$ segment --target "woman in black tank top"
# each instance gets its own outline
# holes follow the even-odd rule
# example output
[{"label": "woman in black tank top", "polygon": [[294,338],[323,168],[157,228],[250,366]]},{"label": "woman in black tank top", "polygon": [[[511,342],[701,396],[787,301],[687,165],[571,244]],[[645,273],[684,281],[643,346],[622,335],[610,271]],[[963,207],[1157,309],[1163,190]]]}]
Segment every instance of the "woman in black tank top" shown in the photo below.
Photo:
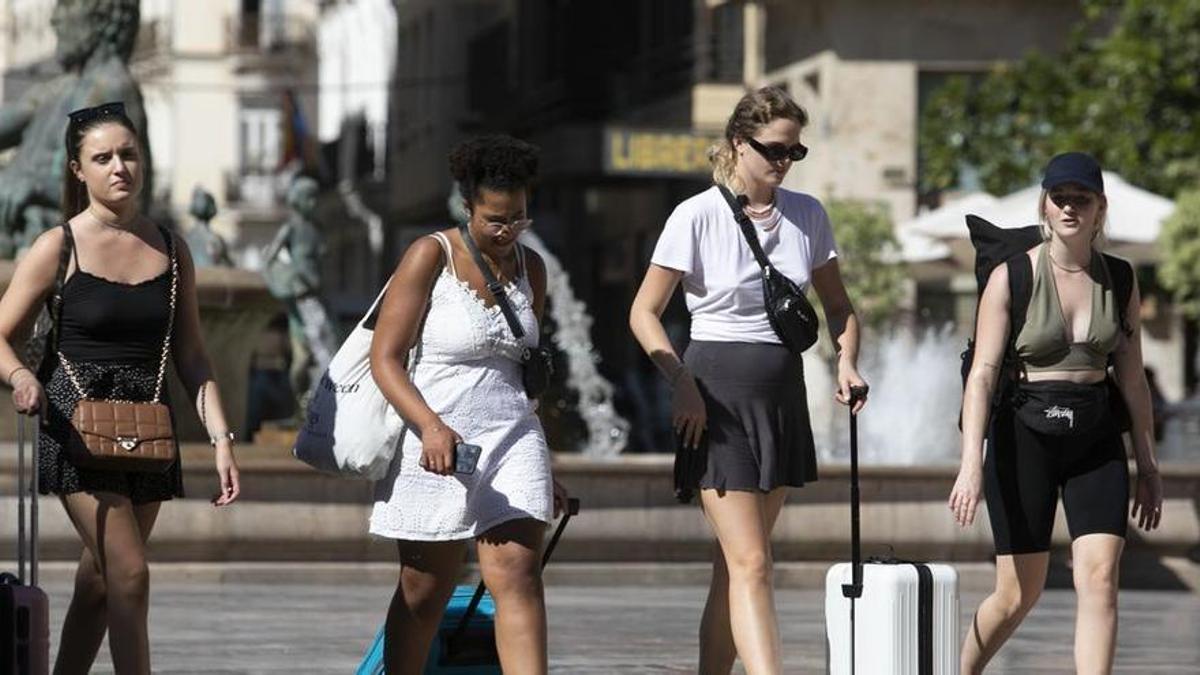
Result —
[{"label": "woman in black tank top", "polygon": [[[162,501],[183,495],[179,458],[163,473],[89,469],[73,465],[65,451],[73,432],[70,420],[80,397],[141,402],[154,399],[164,361],[171,359],[213,442],[220,492],[212,502],[219,507],[235,501],[240,490],[231,434],[200,333],[193,264],[184,243],[140,214],[138,195],[143,183],[142,151],[135,128],[118,102],[72,112],[67,128],[63,199],[63,225],[39,236],[19,263],[0,303],[0,374],[13,389],[14,406],[21,414],[41,416],[38,448],[39,492],[58,495],[84,544],[72,599],[64,620],[55,672],[82,673],[90,671],[107,628],[114,669],[120,673],[150,673],[147,621],[149,583],[145,547]],[[59,287],[58,339],[38,365],[17,347]],[[78,385],[69,378],[63,362],[69,365]]]}]

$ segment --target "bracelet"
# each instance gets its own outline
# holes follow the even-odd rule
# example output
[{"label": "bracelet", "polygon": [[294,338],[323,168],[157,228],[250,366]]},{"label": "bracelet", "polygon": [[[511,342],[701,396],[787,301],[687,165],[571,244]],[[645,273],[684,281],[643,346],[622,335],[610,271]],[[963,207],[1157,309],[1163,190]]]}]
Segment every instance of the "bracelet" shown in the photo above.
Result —
[{"label": "bracelet", "polygon": [[26,370],[32,372],[29,368],[23,365],[20,365],[12,370],[8,375],[7,380],[9,386],[12,386],[12,379],[14,375],[18,372],[22,370]]},{"label": "bracelet", "polygon": [[210,444],[214,449],[220,440],[228,440],[232,445],[236,440],[236,436],[234,432],[230,430],[210,437]]}]

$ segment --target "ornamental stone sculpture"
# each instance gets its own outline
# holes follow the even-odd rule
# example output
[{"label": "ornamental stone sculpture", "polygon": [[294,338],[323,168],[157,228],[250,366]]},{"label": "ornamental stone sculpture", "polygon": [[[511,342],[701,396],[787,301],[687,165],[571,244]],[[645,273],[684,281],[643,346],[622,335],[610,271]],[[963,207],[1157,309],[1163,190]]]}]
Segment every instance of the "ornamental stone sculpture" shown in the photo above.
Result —
[{"label": "ornamental stone sculpture", "polygon": [[209,224],[217,212],[215,197],[198,185],[194,188],[189,207],[189,213],[195,220],[185,236],[195,265],[199,267],[232,267],[233,263],[229,255],[227,243],[221,236],[212,230]]},{"label": "ornamental stone sculpture", "polygon": [[139,0],[58,0],[50,18],[57,37],[56,58],[64,73],[32,87],[17,100],[0,108],[0,151],[16,147],[12,160],[0,169],[0,258],[11,258],[43,231],[61,223],[60,200],[65,164],[64,135],[69,111],[113,101],[124,101],[127,114],[140,131],[146,175],[142,196],[148,207],[152,192],[152,166],[144,105],[140,90],[127,67],[139,26]]}]

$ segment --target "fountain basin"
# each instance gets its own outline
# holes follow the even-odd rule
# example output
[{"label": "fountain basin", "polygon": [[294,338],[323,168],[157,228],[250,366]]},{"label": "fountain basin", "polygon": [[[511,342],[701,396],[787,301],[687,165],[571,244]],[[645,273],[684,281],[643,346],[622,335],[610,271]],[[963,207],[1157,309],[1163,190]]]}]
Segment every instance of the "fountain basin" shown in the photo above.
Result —
[{"label": "fountain basin", "polygon": [[[243,486],[243,500],[231,508],[215,509],[207,502],[217,487],[209,447],[197,444],[184,447],[185,487],[188,497],[165,505],[156,525],[150,554],[158,561],[393,561],[395,545],[365,534],[371,498],[371,483],[322,475],[291,458],[288,448],[277,446],[239,447]],[[558,555],[561,560],[604,562],[696,562],[710,559],[711,536],[697,506],[675,504],[671,490],[671,457],[651,454],[601,462],[568,455],[556,458],[556,476],[583,502],[583,513],[573,522]],[[864,467],[862,471],[863,555],[881,555],[893,551],[898,557],[959,561],[989,561],[992,556],[990,533],[982,507],[973,527],[961,530],[952,523],[944,502],[956,475],[952,467]],[[775,530],[777,561],[833,560],[849,558],[848,467],[822,466],[821,480],[793,493]],[[1162,471],[1167,489],[1162,528],[1151,533],[1129,533],[1129,551],[1164,557],[1199,556],[1200,546],[1200,464],[1164,464]],[[78,556],[78,542],[56,499],[42,498],[42,552],[45,559],[70,559]],[[14,453],[10,444],[0,450],[0,558],[11,556],[16,522]],[[1061,549],[1068,544],[1064,521],[1056,526],[1055,546]]]},{"label": "fountain basin", "polygon": [[[202,333],[220,386],[228,420],[235,431],[244,428],[250,358],[260,332],[275,315],[282,311],[282,307],[269,292],[259,273],[229,268],[198,268],[196,281]],[[200,425],[194,405],[188,405],[192,397],[185,393],[171,367],[169,390],[175,409],[179,438],[189,440],[201,440],[207,438]],[[15,438],[15,418],[10,395],[0,396],[0,439],[11,440]],[[0,261],[0,293],[7,289],[15,267],[13,261]]]}]

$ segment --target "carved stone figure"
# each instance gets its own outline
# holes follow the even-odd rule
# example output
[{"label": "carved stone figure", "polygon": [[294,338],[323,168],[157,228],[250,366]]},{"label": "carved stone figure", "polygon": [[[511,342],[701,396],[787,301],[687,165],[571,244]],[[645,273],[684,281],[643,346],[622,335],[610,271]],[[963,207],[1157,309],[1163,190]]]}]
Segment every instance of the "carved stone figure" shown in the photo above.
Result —
[{"label": "carved stone figure", "polygon": [[124,101],[127,114],[141,133],[146,185],[142,193],[148,207],[152,192],[152,167],[143,98],[127,66],[139,27],[139,0],[57,0],[51,19],[57,38],[56,57],[64,72],[50,81],[36,85],[14,102],[0,107],[0,150],[17,147],[11,162],[0,170],[0,257],[11,258],[43,231],[61,223],[60,200],[65,163],[63,137],[69,112],[111,101]]},{"label": "carved stone figure", "polygon": [[287,204],[291,212],[264,253],[264,277],[271,292],[286,304],[293,351],[290,377],[294,391],[303,398],[315,384],[337,348],[337,339],[319,295],[321,288],[320,261],[324,248],[320,231],[314,222],[319,186],[315,180],[301,175],[292,182],[287,195]]},{"label": "carved stone figure", "polygon": [[195,222],[185,235],[194,263],[198,267],[232,267],[233,263],[228,252],[228,247],[223,237],[212,231],[209,222],[217,214],[215,197],[198,185],[194,188],[189,208],[189,214],[195,218]]}]

